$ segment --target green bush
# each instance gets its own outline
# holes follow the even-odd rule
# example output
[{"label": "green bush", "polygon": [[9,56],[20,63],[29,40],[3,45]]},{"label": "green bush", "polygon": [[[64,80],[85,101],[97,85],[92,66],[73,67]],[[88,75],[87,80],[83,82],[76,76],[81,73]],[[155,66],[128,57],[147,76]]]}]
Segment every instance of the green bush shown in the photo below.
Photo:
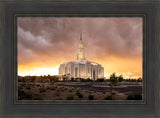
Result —
[{"label": "green bush", "polygon": [[142,95],[137,93],[138,94],[130,94],[127,96],[127,100],[142,100]]},{"label": "green bush", "polygon": [[107,95],[105,98],[105,100],[112,100],[112,96],[111,95]]},{"label": "green bush", "polygon": [[90,100],[94,100],[94,96],[93,95],[89,95],[88,98]]},{"label": "green bush", "polygon": [[67,100],[73,100],[74,99],[73,95],[68,95],[67,98]]}]

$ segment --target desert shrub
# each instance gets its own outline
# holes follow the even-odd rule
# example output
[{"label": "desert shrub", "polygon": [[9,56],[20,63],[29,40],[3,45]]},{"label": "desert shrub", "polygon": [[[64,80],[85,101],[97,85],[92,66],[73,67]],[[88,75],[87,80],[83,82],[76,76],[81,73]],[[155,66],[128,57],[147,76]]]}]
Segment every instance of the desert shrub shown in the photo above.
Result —
[{"label": "desert shrub", "polygon": [[31,89],[31,87],[29,86],[27,86],[26,89]]},{"label": "desert shrub", "polygon": [[142,100],[142,95],[137,93],[136,95],[135,93],[135,100]]},{"label": "desert shrub", "polygon": [[69,89],[67,88],[66,86],[65,90]]},{"label": "desert shrub", "polygon": [[76,92],[76,94],[79,98],[83,98],[83,96],[80,92]]},{"label": "desert shrub", "polygon": [[80,91],[78,90],[76,90],[76,93],[80,93]]},{"label": "desert shrub", "polygon": [[63,90],[65,89],[61,89],[61,92],[65,91]]},{"label": "desert shrub", "polygon": [[55,100],[63,100],[63,98],[58,98]]},{"label": "desert shrub", "polygon": [[76,90],[76,91],[80,91],[81,89],[79,86]]},{"label": "desert shrub", "polygon": [[32,99],[33,100],[42,100],[42,97],[40,95],[36,94],[35,94]]},{"label": "desert shrub", "polygon": [[64,89],[61,87],[59,87],[59,90]]},{"label": "desert shrub", "polygon": [[112,95],[116,95],[115,94],[113,91]]},{"label": "desert shrub", "polygon": [[73,100],[74,99],[73,95],[68,95],[66,99],[69,100]]},{"label": "desert shrub", "polygon": [[142,95],[137,93],[138,94],[130,94],[127,96],[127,100],[142,100]]},{"label": "desert shrub", "polygon": [[91,91],[87,92],[91,94],[92,92]]},{"label": "desert shrub", "polygon": [[70,92],[72,92],[72,89],[67,90]]},{"label": "desert shrub", "polygon": [[93,100],[94,99],[94,95],[89,95],[88,98],[89,100]]},{"label": "desert shrub", "polygon": [[133,94],[129,94],[127,97],[127,100],[134,100],[134,95]]},{"label": "desert shrub", "polygon": [[56,88],[54,87],[49,88],[53,91],[54,90],[56,90]]},{"label": "desert shrub", "polygon": [[112,100],[112,96],[111,95],[107,95],[105,98],[105,100]]},{"label": "desert shrub", "polygon": [[56,88],[54,87],[50,87],[50,90],[54,91]]},{"label": "desert shrub", "polygon": [[77,95],[79,98],[83,98],[83,95],[81,93]]},{"label": "desert shrub", "polygon": [[46,91],[44,88],[39,88],[39,92],[42,93]]},{"label": "desert shrub", "polygon": [[33,97],[29,94],[27,94],[22,90],[18,89],[18,100],[31,100],[32,98]]},{"label": "desert shrub", "polygon": [[49,85],[48,87],[47,85],[46,89],[50,89]]},{"label": "desert shrub", "polygon": [[41,84],[37,84],[37,87],[41,86],[39,85]]},{"label": "desert shrub", "polygon": [[97,82],[104,82],[104,78],[99,78],[98,77]]}]

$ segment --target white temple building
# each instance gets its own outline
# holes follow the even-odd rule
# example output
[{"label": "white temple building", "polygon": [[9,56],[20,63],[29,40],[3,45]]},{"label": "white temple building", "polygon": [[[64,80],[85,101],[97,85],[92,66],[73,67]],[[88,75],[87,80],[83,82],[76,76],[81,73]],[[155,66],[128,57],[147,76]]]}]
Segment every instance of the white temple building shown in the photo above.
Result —
[{"label": "white temple building", "polygon": [[101,65],[96,62],[93,62],[87,61],[85,55],[85,51],[82,40],[82,33],[80,36],[80,40],[79,47],[77,52],[76,59],[75,61],[66,62],[60,65],[59,70],[59,75],[61,78],[65,76],[66,76],[68,80],[71,80],[71,78],[76,79],[88,79],[95,80],[104,78],[104,69]]}]

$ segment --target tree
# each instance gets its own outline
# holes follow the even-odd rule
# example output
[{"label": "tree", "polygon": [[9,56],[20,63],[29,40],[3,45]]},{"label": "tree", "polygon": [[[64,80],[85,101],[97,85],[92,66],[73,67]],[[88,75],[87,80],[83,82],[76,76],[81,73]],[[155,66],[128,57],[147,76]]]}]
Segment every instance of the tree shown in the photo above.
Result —
[{"label": "tree", "polygon": [[140,76],[137,81],[138,82],[142,82],[142,78]]},{"label": "tree", "polygon": [[47,77],[49,80],[51,77],[49,73]]},{"label": "tree", "polygon": [[112,75],[111,73],[110,80],[111,84],[113,85],[117,85],[118,80],[114,72]]},{"label": "tree", "polygon": [[121,74],[118,78],[118,82],[122,82],[123,80],[123,76]]},{"label": "tree", "polygon": [[115,86],[116,86],[118,82],[118,78],[115,74],[115,71],[112,75],[111,73],[110,80],[110,84],[111,96],[113,99],[112,95],[114,94],[115,96],[115,93],[113,93],[113,89],[112,85]]},{"label": "tree", "polygon": [[63,77],[63,82],[66,82],[67,78],[65,74]]}]

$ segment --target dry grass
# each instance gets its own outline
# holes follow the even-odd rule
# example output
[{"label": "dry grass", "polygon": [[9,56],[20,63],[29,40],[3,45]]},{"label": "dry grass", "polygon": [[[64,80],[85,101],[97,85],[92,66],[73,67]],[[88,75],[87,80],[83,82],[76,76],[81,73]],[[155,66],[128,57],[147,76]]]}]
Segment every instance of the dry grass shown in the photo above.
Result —
[{"label": "dry grass", "polygon": [[[89,95],[93,95],[94,96],[94,100],[104,100],[104,98],[108,95],[110,94],[106,92],[91,91],[85,90],[80,89],[82,88],[76,88],[63,86],[49,85],[46,86],[41,83],[38,83],[30,85],[28,84],[22,85],[22,83],[19,83],[20,89],[26,93],[31,95],[35,95],[35,94],[40,96],[42,99],[43,100],[67,100],[67,97],[71,95],[72,95],[74,100],[86,100],[90,99],[88,97]],[[114,99],[126,100],[126,95],[121,95],[119,96],[115,96]],[[76,93],[77,91],[81,93],[80,94],[84,97],[79,97]],[[44,92],[40,92],[41,89]],[[26,88],[30,88],[31,89],[26,89]]]}]

